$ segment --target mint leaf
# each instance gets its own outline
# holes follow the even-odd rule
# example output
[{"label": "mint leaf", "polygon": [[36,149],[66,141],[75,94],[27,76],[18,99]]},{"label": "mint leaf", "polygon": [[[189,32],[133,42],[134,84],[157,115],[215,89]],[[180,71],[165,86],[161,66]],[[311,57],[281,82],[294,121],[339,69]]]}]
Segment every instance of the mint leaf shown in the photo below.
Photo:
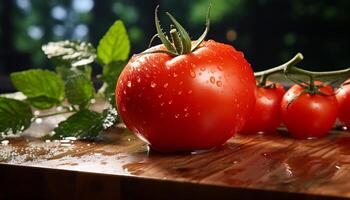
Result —
[{"label": "mint leaf", "polygon": [[56,105],[61,104],[59,103],[61,102],[56,99],[44,96],[40,96],[36,97],[28,98],[25,100],[31,105],[36,108],[41,109],[45,109],[50,108]]},{"label": "mint leaf", "polygon": [[93,139],[97,136],[103,131],[115,125],[118,121],[117,115],[118,116],[117,112],[115,108],[107,108],[101,113],[96,112],[88,110],[81,110],[71,116],[65,121],[59,123],[58,127],[54,129],[55,135],[54,133],[53,138],[62,138],[74,136],[78,139]]},{"label": "mint leaf", "polygon": [[105,96],[108,101],[113,105],[115,105],[115,92],[117,80],[120,74],[126,63],[125,62],[117,61],[118,62],[113,62],[103,67],[103,74],[99,77],[100,79],[101,80],[105,82],[106,86],[104,93]]},{"label": "mint leaf", "polygon": [[88,80],[91,80],[92,71],[92,67],[90,65],[86,65],[84,66],[80,66],[76,68],[69,68],[62,66],[57,66],[55,69],[56,73],[65,81],[71,76],[78,74],[84,74]]},{"label": "mint leaf", "polygon": [[27,103],[17,100],[4,97],[0,97],[0,133],[7,134],[12,133],[16,133],[21,132],[29,127],[31,123],[31,120],[33,117],[32,111],[30,107]]},{"label": "mint leaf", "polygon": [[44,109],[49,108],[62,102],[64,98],[64,83],[56,73],[46,70],[34,69],[25,71],[12,73],[10,76],[12,82],[17,90],[18,90],[27,96],[27,100],[33,106],[37,108]]},{"label": "mint leaf", "polygon": [[48,58],[60,63],[61,64],[68,65],[72,67],[75,67],[82,66],[90,64],[95,61],[96,57],[96,51],[94,47],[93,47],[91,43],[76,41],[72,41],[66,40],[64,41],[54,42],[50,42],[47,44],[42,46],[42,51],[46,54]]},{"label": "mint leaf", "polygon": [[93,85],[91,81],[83,74],[76,74],[78,75],[71,76],[68,78],[65,84],[65,93],[68,100],[71,104],[74,104],[79,105],[83,107],[89,103],[89,100],[93,98],[95,93]]},{"label": "mint leaf", "polygon": [[99,42],[99,44],[97,48],[97,53],[98,59],[102,65],[107,65],[113,62],[114,61],[123,61],[127,59],[129,55],[130,49],[130,42],[128,37],[127,32],[123,23],[121,20],[117,20],[109,29],[107,32]]},{"label": "mint leaf", "polygon": [[103,129],[102,122],[103,122],[103,118],[102,114],[93,111],[87,110],[82,110],[72,115],[66,120],[60,123],[59,123],[58,127],[54,129],[55,135],[52,137],[57,138],[62,138],[71,136],[75,137],[79,139],[91,139],[99,134]]}]

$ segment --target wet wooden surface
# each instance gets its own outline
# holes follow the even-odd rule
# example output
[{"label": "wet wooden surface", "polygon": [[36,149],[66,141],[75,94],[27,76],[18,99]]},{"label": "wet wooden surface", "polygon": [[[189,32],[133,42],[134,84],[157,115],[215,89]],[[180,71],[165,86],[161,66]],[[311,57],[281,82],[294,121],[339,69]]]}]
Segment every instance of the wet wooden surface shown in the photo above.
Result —
[{"label": "wet wooden surface", "polygon": [[[119,128],[112,130],[104,135],[104,140],[99,142],[85,142],[72,139],[52,141],[35,139],[44,135],[54,128],[56,124],[68,116],[59,116],[36,121],[33,126],[19,137],[3,140],[0,144],[0,199],[12,199],[16,198],[35,199],[95,199],[206,199],[350,199],[350,132],[335,129],[327,138],[310,140],[296,140],[285,136],[285,132],[281,129],[279,134],[242,136],[238,134],[221,147],[207,152],[193,152],[170,154],[162,154],[149,150],[148,146],[129,133]],[[98,102],[94,109],[98,110],[105,105]]]},{"label": "wet wooden surface", "polygon": [[[148,150],[147,146],[131,134],[115,129],[107,134],[107,140],[102,142],[84,142],[71,140],[51,141],[45,141],[33,139],[15,138],[2,141],[0,148],[0,170],[2,178],[0,181],[3,185],[5,180],[17,179],[22,172],[33,173],[39,173],[38,177],[54,172],[68,174],[88,173],[92,177],[100,175],[106,176],[106,178],[100,178],[102,183],[112,177],[119,177],[124,180],[129,178],[139,183],[139,187],[144,189],[142,183],[147,185],[147,180],[153,190],[157,183],[161,188],[168,184],[175,184],[177,188],[184,184],[204,186],[203,190],[197,189],[204,194],[210,190],[205,187],[224,187],[226,192],[235,192],[231,195],[241,196],[252,189],[258,195],[260,191],[272,198],[275,194],[279,199],[281,194],[297,199],[295,195],[301,195],[299,199],[322,198],[350,198],[350,133],[343,131],[334,131],[328,138],[315,140],[297,140],[278,135],[266,135],[236,136],[223,146],[208,152],[200,152],[169,154],[162,154]],[[44,179],[48,182],[59,181],[61,175],[53,179]],[[40,191],[39,183],[34,176],[32,180]],[[113,191],[117,190],[110,185],[109,189]]]}]

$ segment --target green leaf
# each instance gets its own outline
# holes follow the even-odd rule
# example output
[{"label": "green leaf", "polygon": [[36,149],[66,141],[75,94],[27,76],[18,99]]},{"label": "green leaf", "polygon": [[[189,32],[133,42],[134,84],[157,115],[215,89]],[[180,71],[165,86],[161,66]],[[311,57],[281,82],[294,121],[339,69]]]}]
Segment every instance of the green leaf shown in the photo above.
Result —
[{"label": "green leaf", "polygon": [[58,61],[58,63],[71,66],[71,67],[75,67],[82,66],[90,64],[94,62],[96,58],[96,51],[92,44],[86,42],[74,41],[65,40],[65,41],[54,42],[50,42],[47,44],[42,46],[42,49],[49,59],[53,59],[57,64]]},{"label": "green leaf", "polygon": [[61,122],[58,127],[54,129],[55,134],[53,138],[75,137],[79,139],[93,139],[97,136],[103,131],[115,125],[118,120],[117,116],[117,112],[115,108],[107,108],[102,113],[98,113],[93,111],[87,110],[82,110],[76,113],[71,116],[65,121]]},{"label": "green leaf", "polygon": [[57,138],[62,138],[71,136],[75,137],[79,139],[92,139],[92,138],[97,136],[103,129],[103,128],[102,124],[103,118],[102,114],[93,111],[87,110],[80,110],[80,111],[72,115],[64,121],[60,123],[59,123],[58,127],[54,129],[55,135],[52,137]]},{"label": "green leaf", "polygon": [[47,70],[33,69],[35,70],[30,70],[19,72],[12,73],[10,76],[12,82],[17,90],[18,90],[27,96],[27,100],[35,107],[42,109],[49,108],[62,102],[64,98],[64,83],[58,75],[53,72]]},{"label": "green leaf", "polygon": [[100,75],[100,79],[105,82],[105,86],[106,86],[104,93],[105,96],[108,101],[113,105],[115,105],[115,91],[117,80],[120,74],[126,63],[124,62],[119,61],[117,62],[113,62],[103,67],[103,73],[101,77]]},{"label": "green leaf", "polygon": [[130,50],[130,44],[126,29],[122,21],[121,20],[117,20],[109,29],[107,32],[99,42],[99,44],[97,48],[97,53],[98,59],[102,64],[103,65],[107,65],[113,62],[114,61],[124,61],[128,58]]},{"label": "green leaf", "polygon": [[80,66],[76,68],[68,68],[64,66],[57,66],[55,69],[57,74],[65,81],[71,76],[73,76],[79,74],[84,74],[88,80],[91,80],[92,71],[92,67],[89,65],[83,65],[85,66]]},{"label": "green leaf", "polygon": [[57,101],[57,99],[50,98],[45,96],[37,96],[39,97],[27,98],[26,100],[29,104],[36,108],[43,109],[51,108],[52,107],[56,105],[60,104],[60,101]]},{"label": "green leaf", "polygon": [[83,74],[76,74],[78,75],[71,76],[68,78],[65,84],[65,93],[68,100],[71,104],[75,104],[77,105],[84,106],[88,104],[89,100],[93,98],[95,93],[93,85],[91,81],[87,79],[85,75]]},{"label": "green leaf", "polygon": [[4,97],[0,97],[0,133],[6,134],[13,133],[17,133],[21,132],[29,127],[31,123],[31,120],[33,117],[32,111],[30,107],[27,103],[17,100]]}]

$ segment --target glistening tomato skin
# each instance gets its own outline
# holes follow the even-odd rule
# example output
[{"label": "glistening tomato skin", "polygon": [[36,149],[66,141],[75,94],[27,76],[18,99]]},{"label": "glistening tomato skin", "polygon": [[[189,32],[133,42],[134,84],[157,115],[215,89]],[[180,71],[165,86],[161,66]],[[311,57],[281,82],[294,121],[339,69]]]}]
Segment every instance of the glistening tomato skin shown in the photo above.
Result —
[{"label": "glistening tomato skin", "polygon": [[[274,133],[282,121],[281,116],[281,108],[280,110],[282,98],[286,91],[280,83],[275,83],[275,88],[269,88],[257,87],[256,103],[255,106],[254,111],[249,117],[243,128],[240,132],[242,134],[252,134],[261,132],[268,133]],[[272,84],[268,82],[267,84]]]},{"label": "glistening tomato skin", "polygon": [[[250,65],[244,58],[242,53],[237,51],[231,46],[213,41],[206,41],[201,44],[200,48],[189,54],[172,57],[164,53],[154,53],[138,55],[131,58],[119,77],[116,89],[116,101],[119,113],[128,128],[142,139],[151,145],[153,149],[164,152],[209,149],[223,144],[239,130],[253,110],[255,102],[255,79]],[[149,49],[149,51],[164,49],[163,44]]]},{"label": "glistening tomato skin", "polygon": [[[344,124],[349,128],[350,128],[350,84],[343,84],[336,92],[336,97],[338,101],[339,107],[338,117],[340,121]],[[346,81],[346,83],[350,81],[350,79]]]},{"label": "glistening tomato skin", "polygon": [[[303,91],[302,87],[298,85],[294,85],[287,91],[282,100],[281,106],[282,116],[282,120],[284,124],[287,128],[290,133],[293,137],[303,139],[316,137],[317,138],[325,136],[327,134],[334,124],[337,116],[338,110],[338,105],[333,89],[329,86],[322,87],[320,91],[330,96],[325,96],[318,94],[311,95],[307,93],[302,95],[297,98],[288,106],[289,102]],[[320,82],[314,82],[318,85],[323,84]]]}]

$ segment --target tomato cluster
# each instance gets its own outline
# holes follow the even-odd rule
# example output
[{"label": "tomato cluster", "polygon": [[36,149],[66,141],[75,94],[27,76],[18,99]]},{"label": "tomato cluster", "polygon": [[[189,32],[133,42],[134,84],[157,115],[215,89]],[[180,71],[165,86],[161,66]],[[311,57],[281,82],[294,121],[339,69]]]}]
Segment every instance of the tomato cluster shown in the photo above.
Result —
[{"label": "tomato cluster", "polygon": [[[155,17],[157,36],[163,44],[150,48],[142,53],[132,57],[120,75],[116,87],[116,102],[120,116],[128,128],[153,148],[160,151],[182,151],[208,149],[221,145],[238,132],[242,134],[266,132],[275,132],[282,122],[293,137],[300,138],[321,137],[327,134],[334,124],[339,112],[339,119],[348,126],[350,125],[350,84],[345,84],[335,93],[330,85],[315,80],[321,77],[349,73],[350,69],[330,72],[314,72],[303,70],[294,65],[304,59],[300,53],[283,65],[261,72],[254,73],[242,53],[238,51],[231,46],[210,40],[204,40],[209,28],[209,11],[205,31],[196,41],[192,41],[186,31],[171,14],[167,13],[173,24],[167,37],[160,26],[156,8]],[[282,71],[290,79],[296,82],[287,92],[280,83],[269,82],[268,76]],[[292,79],[291,74],[305,75],[309,78],[308,82]],[[254,76],[261,79],[256,81]]]},{"label": "tomato cluster", "polygon": [[[317,138],[325,136],[334,125],[337,118],[347,126],[350,126],[350,90],[349,79],[335,92],[329,84],[314,80],[317,78],[329,76],[349,74],[349,69],[329,72],[314,72],[308,71],[295,67],[295,61],[301,60],[300,53],[299,60],[293,58],[290,62],[278,67],[262,72],[255,73],[257,77],[263,78],[258,82],[257,87],[258,94],[255,109],[254,111],[241,131],[241,134],[266,133],[273,132],[282,124],[285,126],[292,137],[301,139],[312,138]],[[266,82],[267,76],[280,71],[284,71],[285,75],[297,84],[291,86],[286,93],[284,89],[279,83]],[[301,75],[305,75],[309,77],[309,82],[301,81],[290,77],[288,73],[295,73]]]}]

